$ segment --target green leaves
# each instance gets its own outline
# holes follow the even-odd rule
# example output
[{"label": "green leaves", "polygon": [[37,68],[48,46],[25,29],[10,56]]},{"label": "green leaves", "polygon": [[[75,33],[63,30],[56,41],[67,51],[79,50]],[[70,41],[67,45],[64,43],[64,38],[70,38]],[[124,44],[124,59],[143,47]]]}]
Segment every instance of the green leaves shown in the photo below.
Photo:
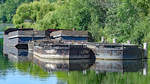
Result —
[{"label": "green leaves", "polygon": [[38,21],[39,21],[49,12],[54,10],[54,9],[53,5],[52,7],[50,3],[45,0],[44,1],[42,0],[40,1],[36,1],[32,2],[29,4],[23,4],[20,6],[18,8],[16,12],[16,13],[13,18],[13,22],[16,26],[17,27],[23,26],[26,27],[36,27]]},{"label": "green leaves", "polygon": [[135,24],[139,19],[140,18],[138,14],[138,8],[137,8],[133,5],[130,3],[123,3],[115,5],[112,9],[111,7],[107,12],[106,24],[105,29],[106,33],[109,33],[109,38],[117,38],[119,42],[127,42],[125,41],[129,40],[130,37],[133,33],[133,31]]},{"label": "green leaves", "polygon": [[[77,30],[86,30],[90,32],[93,39],[95,39],[91,41],[100,41],[101,36],[106,36],[109,40],[113,38],[117,38],[119,43],[120,42],[127,42],[125,41],[130,40],[134,43],[139,43],[143,42],[143,40],[148,33],[149,31],[149,27],[145,26],[149,24],[149,20],[145,20],[150,16],[149,0],[109,0],[105,1],[101,0],[53,0],[41,0],[39,1],[35,1],[28,4],[23,4],[19,7],[18,8],[14,17],[13,18],[13,23],[18,27],[22,26],[27,27],[32,27],[38,29],[43,30],[51,28],[56,29],[70,29],[74,28]],[[147,27],[148,28],[148,32],[145,32]],[[4,21],[7,17],[3,17]]]},{"label": "green leaves", "polygon": [[[75,28],[78,30],[87,30],[92,33],[92,35],[95,39],[95,40],[100,37],[98,36],[97,36],[100,29],[100,27],[104,26],[105,12],[105,10],[99,8],[102,8],[101,5],[98,6],[92,3],[97,0],[92,1],[88,0],[63,0],[51,3],[47,1],[43,0],[45,1],[35,1],[29,4],[24,4],[20,6],[17,10],[15,15],[13,19],[13,21],[17,28],[23,25],[25,27],[33,27],[37,29],[43,30],[51,28],[58,29],[70,29]],[[31,22],[25,22],[26,18],[27,20],[31,20]],[[98,32],[95,34],[93,33]],[[95,26],[95,30],[94,28]],[[21,19],[18,19],[19,18]]]},{"label": "green leaves", "polygon": [[7,22],[11,22],[12,20],[12,18],[15,13],[17,8],[20,4],[24,2],[25,3],[32,1],[33,0],[4,0],[6,1],[1,4],[0,5],[0,10],[1,8],[0,13],[0,21],[4,23]]}]

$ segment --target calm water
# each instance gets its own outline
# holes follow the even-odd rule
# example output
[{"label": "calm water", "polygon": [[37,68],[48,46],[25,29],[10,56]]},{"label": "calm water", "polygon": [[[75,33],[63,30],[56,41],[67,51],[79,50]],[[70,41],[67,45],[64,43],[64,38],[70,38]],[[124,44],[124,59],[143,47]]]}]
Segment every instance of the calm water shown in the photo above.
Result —
[{"label": "calm water", "polygon": [[88,59],[82,60],[50,60],[42,59],[37,57],[33,57],[27,50],[23,49],[9,48],[5,54],[0,53],[0,84],[147,84],[150,82],[149,65],[149,60],[126,60],[122,61],[116,60],[92,60]]}]

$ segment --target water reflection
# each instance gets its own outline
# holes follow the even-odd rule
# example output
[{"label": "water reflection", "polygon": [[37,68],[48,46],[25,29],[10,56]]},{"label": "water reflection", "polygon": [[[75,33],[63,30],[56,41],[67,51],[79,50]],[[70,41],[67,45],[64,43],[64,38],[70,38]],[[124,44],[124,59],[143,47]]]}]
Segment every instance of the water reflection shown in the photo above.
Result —
[{"label": "water reflection", "polygon": [[52,71],[80,71],[88,69],[94,64],[95,60],[84,59],[80,60],[63,60],[49,59],[43,59],[36,56],[34,56],[32,60],[32,61],[40,66],[47,71],[51,72]]},{"label": "water reflection", "polygon": [[44,70],[52,72],[50,71],[68,71],[83,70],[81,71],[89,70],[93,70],[97,72],[97,73],[110,72],[142,72],[144,70],[146,70],[146,71],[143,72],[146,73],[147,72],[147,68],[146,65],[147,67],[147,62],[143,60],[93,60],[89,59],[75,60],[65,60],[43,59],[36,56],[34,56],[33,61],[35,63],[42,67]]},{"label": "water reflection", "polygon": [[7,53],[4,53],[5,59],[6,57],[9,61],[10,62],[14,65],[13,66],[17,68],[17,70],[18,70],[24,73],[24,74],[28,74],[28,73],[32,75],[33,76],[37,77],[44,78],[48,77],[50,75],[46,72],[42,70],[44,69],[41,69],[38,65],[31,63],[33,62],[29,59],[33,56],[28,52],[28,49],[18,49],[14,47],[10,47],[7,51]]},{"label": "water reflection", "polygon": [[93,69],[100,72],[137,72],[143,69],[144,67],[144,63],[147,63],[142,61],[142,60],[96,60],[94,67],[93,65],[92,68]]},{"label": "water reflection", "polygon": [[91,70],[95,70],[97,72],[136,72],[144,70],[146,70],[142,72],[144,73],[145,75],[147,71],[147,61],[145,60],[97,60],[91,59],[71,60],[64,60],[48,59],[43,59],[37,56],[32,56],[32,54],[27,52],[29,51],[26,49],[19,49],[11,47],[10,47],[5,54],[5,56],[7,56],[10,61],[17,62],[29,61],[34,63],[41,67],[42,68],[46,71],[50,72],[53,71],[78,71]]},{"label": "water reflection", "polygon": [[10,48],[6,51],[8,52],[3,54],[8,57],[8,59],[14,62],[19,62],[28,61],[28,56],[29,58],[28,54],[29,56],[28,51],[27,49],[18,49],[15,47],[8,47]]}]

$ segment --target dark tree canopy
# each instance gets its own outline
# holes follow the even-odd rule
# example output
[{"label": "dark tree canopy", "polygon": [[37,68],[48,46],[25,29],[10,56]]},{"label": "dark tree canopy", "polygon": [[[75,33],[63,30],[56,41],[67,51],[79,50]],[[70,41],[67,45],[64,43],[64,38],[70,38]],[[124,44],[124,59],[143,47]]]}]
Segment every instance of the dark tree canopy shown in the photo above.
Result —
[{"label": "dark tree canopy", "polygon": [[11,22],[12,20],[12,18],[15,13],[18,6],[23,3],[27,3],[32,1],[34,0],[0,0],[0,4],[1,2],[0,7],[0,22],[4,22],[3,23],[7,22]]}]

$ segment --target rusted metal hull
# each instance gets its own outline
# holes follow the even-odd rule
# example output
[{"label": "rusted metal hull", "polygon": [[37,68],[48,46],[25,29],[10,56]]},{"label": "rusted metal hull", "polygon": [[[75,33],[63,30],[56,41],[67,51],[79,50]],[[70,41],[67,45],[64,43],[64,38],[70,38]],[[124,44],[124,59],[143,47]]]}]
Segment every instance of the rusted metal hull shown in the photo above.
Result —
[{"label": "rusted metal hull", "polygon": [[143,50],[140,48],[133,46],[129,46],[129,47],[115,48],[100,48],[96,49],[95,55],[97,59],[122,59],[120,60],[125,59],[142,59],[143,57]]},{"label": "rusted metal hull", "polygon": [[91,57],[90,54],[90,48],[89,50],[86,46],[80,45],[75,45],[59,44],[51,44],[53,45],[43,46],[34,46],[33,44],[33,49],[30,48],[32,48],[30,45],[29,50],[32,50],[33,51],[33,55],[43,58],[48,59],[89,59]]},{"label": "rusted metal hull", "polygon": [[112,50],[104,49],[101,49],[97,50],[95,55],[96,57],[96,59],[122,59],[123,55],[123,50]]},{"label": "rusted metal hull", "polygon": [[29,41],[43,39],[47,36],[45,36],[45,31],[39,31],[31,29],[17,29],[13,28],[15,29],[9,29],[5,31],[4,39],[4,43],[7,43],[9,47],[10,46],[15,47],[15,46],[20,45],[26,45],[27,46]]}]

